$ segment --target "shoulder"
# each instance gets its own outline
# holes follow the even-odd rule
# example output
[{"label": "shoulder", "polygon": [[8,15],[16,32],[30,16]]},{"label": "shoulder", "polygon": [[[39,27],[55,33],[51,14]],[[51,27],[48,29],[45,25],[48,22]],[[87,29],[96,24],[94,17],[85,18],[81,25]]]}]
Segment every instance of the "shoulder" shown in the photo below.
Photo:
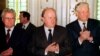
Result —
[{"label": "shoulder", "polygon": [[99,20],[91,18],[89,18],[89,21],[96,22],[100,22]]},{"label": "shoulder", "polygon": [[21,23],[17,23],[16,26],[21,26],[22,24]]},{"label": "shoulder", "polygon": [[78,23],[78,20],[76,20],[66,25],[66,27],[72,27]]},{"label": "shoulder", "polygon": [[57,26],[56,24],[55,29],[65,29],[65,27],[58,25]]},{"label": "shoulder", "polygon": [[15,28],[19,28],[23,26],[22,25],[21,23],[17,23],[15,26]]},{"label": "shoulder", "polygon": [[43,24],[42,26],[39,26],[35,29],[39,30],[43,30],[44,28]]},{"label": "shoulder", "polygon": [[30,26],[36,28],[36,26],[34,24],[30,23],[29,24]]},{"label": "shoulder", "polygon": [[88,22],[94,25],[96,25],[100,24],[100,21],[96,19],[89,18]]},{"label": "shoulder", "polygon": [[56,25],[54,29],[54,31],[62,33],[66,32],[66,28],[62,26],[58,25]]},{"label": "shoulder", "polygon": [[36,27],[36,32],[44,31],[44,26],[43,25],[41,26]]}]

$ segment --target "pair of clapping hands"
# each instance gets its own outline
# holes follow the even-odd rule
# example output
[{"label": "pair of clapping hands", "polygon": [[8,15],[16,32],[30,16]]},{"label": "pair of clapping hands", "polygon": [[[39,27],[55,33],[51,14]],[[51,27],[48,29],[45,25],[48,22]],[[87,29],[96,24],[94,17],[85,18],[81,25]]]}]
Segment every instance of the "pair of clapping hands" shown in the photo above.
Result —
[{"label": "pair of clapping hands", "polygon": [[83,29],[80,33],[79,39],[82,43],[84,40],[88,40],[91,44],[93,41],[93,36],[92,36],[90,31],[86,29],[84,31]]},{"label": "pair of clapping hands", "polygon": [[46,53],[50,52],[59,53],[59,44],[55,42],[51,43],[50,46],[49,44],[45,50],[45,52],[48,52]]}]

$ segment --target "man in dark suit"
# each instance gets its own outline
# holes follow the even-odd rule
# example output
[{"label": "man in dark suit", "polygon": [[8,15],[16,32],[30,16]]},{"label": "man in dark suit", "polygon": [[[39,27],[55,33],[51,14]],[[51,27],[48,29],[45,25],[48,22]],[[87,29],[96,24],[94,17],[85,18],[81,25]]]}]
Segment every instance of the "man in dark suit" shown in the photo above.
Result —
[{"label": "man in dark suit", "polygon": [[3,25],[1,14],[2,14],[2,10],[0,10],[0,34],[3,35],[3,33],[2,32],[4,31],[2,31],[4,26],[4,23]]},{"label": "man in dark suit", "polygon": [[[27,11],[22,11],[20,12],[19,19],[20,20],[20,23],[17,24],[16,27],[23,28],[23,29],[33,32],[36,27],[30,22],[30,14]],[[30,29],[30,30],[29,30]],[[32,30],[32,31],[31,30]]]},{"label": "man in dark suit", "polygon": [[35,29],[36,28],[30,21],[30,14],[29,13],[25,11],[21,11],[19,16],[20,22],[21,23],[19,23],[15,26],[23,31],[21,32],[23,36],[22,37],[22,41],[21,42],[23,46],[23,55],[21,56],[27,56],[31,55],[31,54],[27,52],[27,47],[29,43],[32,39],[33,33],[34,35]]},{"label": "man in dark suit", "polygon": [[17,56],[15,54],[19,52],[20,52],[21,47],[19,43],[20,43],[20,40],[21,36],[20,32],[17,28],[13,27],[15,26],[15,11],[12,9],[4,9],[2,13],[2,20],[4,24],[4,26],[1,33],[0,34],[0,52],[1,56],[12,56],[10,55],[15,56]]},{"label": "man in dark suit", "polygon": [[44,25],[37,28],[36,32],[36,36],[33,38],[33,42],[31,42],[31,47],[30,51],[34,53],[35,55],[36,56],[56,56],[56,55],[60,56],[64,56],[68,55],[71,51],[70,41],[67,35],[66,29],[63,27],[56,25],[56,19],[57,21],[56,17],[57,19],[56,15],[56,11],[52,8],[47,8],[43,10],[42,15],[42,20],[44,23]]},{"label": "man in dark suit", "polygon": [[0,28],[1,30],[4,25],[2,21],[2,16],[1,18],[2,10],[0,10]]},{"label": "man in dark suit", "polygon": [[75,8],[75,12],[78,19],[75,21],[67,25],[66,28],[68,32],[70,37],[71,37],[72,43],[72,55],[75,56],[100,56],[100,52],[99,54],[100,50],[99,51],[100,40],[100,22],[97,20],[89,18],[89,13],[90,15],[89,11],[89,7],[88,3],[84,2],[81,2],[77,4]]}]

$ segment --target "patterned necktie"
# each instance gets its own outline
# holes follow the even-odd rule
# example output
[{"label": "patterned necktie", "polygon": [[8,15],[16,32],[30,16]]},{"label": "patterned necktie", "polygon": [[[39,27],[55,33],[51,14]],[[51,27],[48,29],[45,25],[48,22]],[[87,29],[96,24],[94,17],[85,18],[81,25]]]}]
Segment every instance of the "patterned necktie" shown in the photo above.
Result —
[{"label": "patterned necktie", "polygon": [[83,23],[83,31],[86,31],[87,29],[85,25],[85,23]]},{"label": "patterned necktie", "polygon": [[9,30],[8,28],[6,37],[6,41],[8,44],[10,37],[10,29]]},{"label": "patterned necktie", "polygon": [[51,29],[47,30],[49,31],[48,38],[48,43],[52,43],[52,36]]}]

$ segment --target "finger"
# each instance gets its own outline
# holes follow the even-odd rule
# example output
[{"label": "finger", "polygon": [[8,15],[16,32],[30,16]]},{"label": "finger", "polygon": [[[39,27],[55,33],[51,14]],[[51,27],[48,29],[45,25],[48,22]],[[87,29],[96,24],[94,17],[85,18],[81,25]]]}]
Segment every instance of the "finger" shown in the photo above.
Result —
[{"label": "finger", "polygon": [[79,33],[82,34],[82,31]]},{"label": "finger", "polygon": [[54,42],[50,45],[55,45],[57,43],[55,42]]}]

